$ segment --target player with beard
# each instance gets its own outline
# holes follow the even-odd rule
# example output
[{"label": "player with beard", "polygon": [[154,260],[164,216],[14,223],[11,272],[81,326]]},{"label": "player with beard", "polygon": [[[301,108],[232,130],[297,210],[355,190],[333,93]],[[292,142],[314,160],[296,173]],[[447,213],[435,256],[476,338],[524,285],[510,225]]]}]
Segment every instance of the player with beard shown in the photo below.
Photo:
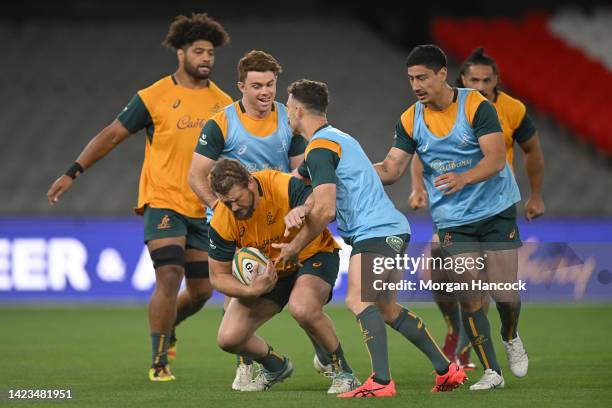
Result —
[{"label": "player with beard", "polygon": [[330,299],[339,268],[339,246],[326,228],[299,255],[299,264],[285,265],[275,270],[270,261],[264,274],[254,276],[251,285],[242,285],[232,274],[232,261],[236,248],[255,247],[273,261],[279,253],[271,243],[287,242],[292,238],[285,229],[285,219],[290,213],[296,214],[310,205],[309,199],[312,189],[296,177],[274,170],[265,170],[251,173],[237,160],[222,158],[211,168],[209,185],[222,204],[217,207],[210,223],[210,269],[211,281],[215,289],[230,297],[218,334],[218,345],[229,353],[239,353],[256,361],[262,366],[256,377],[244,386],[240,391],[264,391],[291,375],[293,368],[289,359],[276,353],[255,331],[287,305],[290,314],[317,344],[321,344],[332,364],[332,384],[327,393],[334,394],[350,391],[360,385],[345,358],[332,321],[321,309]]},{"label": "player with beard", "polygon": [[[485,53],[483,48],[477,48],[462,64],[456,83],[457,87],[477,89],[496,109],[501,126],[506,148],[506,159],[511,169],[513,169],[513,148],[516,141],[524,155],[524,163],[530,186],[530,198],[525,201],[524,211],[526,220],[530,221],[544,214],[545,208],[541,195],[544,172],[544,159],[536,128],[526,112],[526,107],[521,101],[510,96],[499,88],[499,71],[495,60]],[[468,336],[462,324],[458,306],[452,295],[446,294],[442,295],[436,294],[434,296],[447,324],[448,329],[443,350],[449,359],[455,356],[465,368],[470,368],[474,365],[469,360],[470,349]],[[414,159],[411,166],[412,191],[409,200],[410,206],[414,209],[425,207],[428,201],[423,178],[423,169],[420,160]],[[516,325],[510,325],[508,330],[501,333],[503,343],[508,354],[516,353],[517,342],[513,341],[517,336]],[[432,254],[439,257],[439,240],[435,232],[432,239]],[[435,275],[440,275],[439,271],[431,270],[432,278],[436,279]],[[488,300],[484,307],[488,310]]]},{"label": "player with beard", "polygon": [[[91,140],[68,171],[53,183],[47,194],[49,203],[53,205],[69,190],[77,177],[105,156],[130,135],[145,129],[145,155],[140,180],[136,213],[144,216],[144,239],[155,267],[156,285],[149,304],[149,322],[152,344],[152,364],[148,374],[151,381],[171,381],[175,379],[169,368],[169,346],[176,326],[182,321],[200,310],[212,294],[208,271],[208,229],[203,206],[187,183],[190,161],[202,126],[209,118],[231,102],[231,98],[221,90],[209,79],[215,60],[215,49],[229,42],[229,36],[221,24],[204,14],[194,14],[189,17],[179,15],[172,23],[163,44],[177,51],[178,67],[174,74],[166,76],[147,88],[140,90],[111,124],[106,127]],[[179,291],[183,277],[187,278],[185,290]]]},{"label": "player with beard", "polygon": [[[219,201],[211,189],[208,178],[211,169],[219,158],[226,157],[238,160],[251,172],[267,169],[275,169],[288,173],[302,162],[306,143],[304,138],[298,135],[294,136],[287,122],[286,108],[283,104],[275,101],[277,81],[282,68],[273,56],[263,51],[254,50],[245,54],[238,64],[238,87],[242,94],[241,99],[226,107],[214,116],[204,125],[194,153],[189,178],[189,183],[202,202],[213,210]],[[246,356],[237,356],[237,367],[232,389],[241,390],[251,382],[253,371],[253,360]],[[331,373],[331,361],[327,361],[327,352],[313,341],[315,349],[315,365],[319,371]],[[211,210],[208,218],[212,216]]]}]

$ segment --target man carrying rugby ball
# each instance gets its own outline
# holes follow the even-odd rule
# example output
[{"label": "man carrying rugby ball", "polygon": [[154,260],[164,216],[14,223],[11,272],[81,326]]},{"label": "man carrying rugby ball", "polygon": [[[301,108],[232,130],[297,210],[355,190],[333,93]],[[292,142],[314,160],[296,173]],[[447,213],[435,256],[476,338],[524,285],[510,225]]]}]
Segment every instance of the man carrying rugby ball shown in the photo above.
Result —
[{"label": "man carrying rugby ball", "polygon": [[274,266],[269,260],[264,273],[254,273],[250,286],[240,283],[232,274],[232,261],[237,247],[256,247],[273,262],[281,251],[271,244],[289,242],[296,233],[288,234],[285,230],[285,216],[295,216],[301,211],[290,211],[301,206],[306,214],[306,207],[312,203],[306,201],[313,190],[299,179],[275,170],[265,170],[250,174],[242,164],[232,159],[219,159],[209,174],[211,188],[223,205],[218,205],[210,223],[210,243],[209,260],[211,284],[215,289],[232,298],[227,308],[220,327],[217,340],[220,347],[227,352],[249,356],[261,365],[261,369],[244,391],[263,391],[291,376],[293,369],[291,362],[287,357],[276,353],[255,331],[287,305],[290,313],[303,329],[327,351],[334,367],[331,386],[327,392],[335,394],[352,390],[360,385],[345,358],[332,321],[321,309],[331,298],[339,266],[339,247],[327,228],[299,254],[298,263]]}]

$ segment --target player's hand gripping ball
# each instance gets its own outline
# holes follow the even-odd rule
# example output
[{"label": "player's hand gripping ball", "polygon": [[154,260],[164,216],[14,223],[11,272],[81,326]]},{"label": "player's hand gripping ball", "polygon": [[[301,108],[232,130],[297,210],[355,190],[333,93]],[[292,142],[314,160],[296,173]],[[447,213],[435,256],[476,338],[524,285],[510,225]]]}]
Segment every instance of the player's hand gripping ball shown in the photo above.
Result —
[{"label": "player's hand gripping ball", "polygon": [[258,249],[253,247],[244,247],[235,253],[232,264],[232,273],[236,279],[245,285],[250,286],[252,281],[253,273],[263,274],[266,269],[266,265],[268,261],[267,257]]}]

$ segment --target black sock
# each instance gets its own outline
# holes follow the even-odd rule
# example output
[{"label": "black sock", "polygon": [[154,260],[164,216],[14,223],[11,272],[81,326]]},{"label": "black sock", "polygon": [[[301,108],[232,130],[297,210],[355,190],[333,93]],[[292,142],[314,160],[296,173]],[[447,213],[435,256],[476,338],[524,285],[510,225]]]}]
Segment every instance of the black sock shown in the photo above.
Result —
[{"label": "black sock", "polygon": [[474,350],[485,369],[492,369],[501,375],[501,369],[497,361],[493,344],[490,333],[490,325],[486,315],[482,307],[475,312],[463,312],[463,323]]},{"label": "black sock", "polygon": [[379,310],[376,306],[370,305],[356,316],[361,328],[363,338],[369,353],[372,365],[373,377],[374,381],[384,385],[389,384],[390,380],[390,373],[388,357],[388,349],[385,323]]},{"label": "black sock", "polygon": [[441,375],[448,371],[449,362],[445,356],[431,336],[421,318],[414,313],[405,308],[401,308],[400,312],[397,318],[391,323],[391,327],[401,334],[411,342],[429,358],[433,365],[437,373]]},{"label": "black sock", "polygon": [[496,305],[500,317],[501,323],[501,327],[500,331],[502,339],[505,341],[509,341],[513,339],[517,336],[517,330],[521,307],[521,302],[519,301],[515,303],[501,303],[497,302]]}]

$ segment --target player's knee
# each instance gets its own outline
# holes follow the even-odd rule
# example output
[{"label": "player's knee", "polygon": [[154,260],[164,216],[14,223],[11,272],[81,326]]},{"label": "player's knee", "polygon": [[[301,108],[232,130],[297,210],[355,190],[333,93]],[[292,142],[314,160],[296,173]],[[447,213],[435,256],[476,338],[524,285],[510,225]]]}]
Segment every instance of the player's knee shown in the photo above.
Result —
[{"label": "player's knee", "polygon": [[187,281],[187,292],[192,303],[203,304],[211,298],[213,293],[213,290],[209,280],[207,279],[196,279]]},{"label": "player's knee", "polygon": [[288,308],[291,315],[301,326],[307,326],[321,317],[321,305],[315,304],[315,302],[306,302],[302,301],[289,301]]},{"label": "player's knee", "polygon": [[361,300],[359,296],[356,296],[349,294],[345,297],[345,303],[347,307],[354,315],[358,315],[362,310],[363,309]]},{"label": "player's knee", "polygon": [[234,353],[239,352],[240,348],[242,344],[242,338],[239,334],[234,331],[230,330],[221,330],[218,334],[217,339],[217,343],[220,348],[225,351],[230,353]]}]

